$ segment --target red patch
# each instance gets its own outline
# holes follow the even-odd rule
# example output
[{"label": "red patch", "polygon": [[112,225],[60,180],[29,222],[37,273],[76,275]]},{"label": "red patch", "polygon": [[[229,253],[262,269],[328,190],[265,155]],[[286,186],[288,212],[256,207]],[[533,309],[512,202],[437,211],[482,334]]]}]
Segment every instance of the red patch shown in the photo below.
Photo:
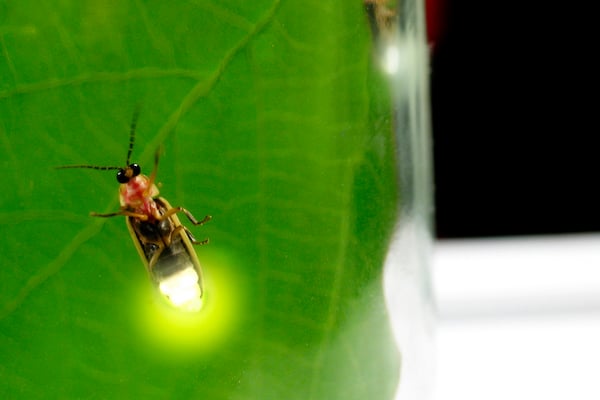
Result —
[{"label": "red patch", "polygon": [[158,209],[151,195],[157,194],[152,190],[149,178],[143,175],[138,175],[130,180],[129,182],[120,186],[120,199],[121,205],[140,213],[147,215],[152,218],[156,215],[158,215]]}]

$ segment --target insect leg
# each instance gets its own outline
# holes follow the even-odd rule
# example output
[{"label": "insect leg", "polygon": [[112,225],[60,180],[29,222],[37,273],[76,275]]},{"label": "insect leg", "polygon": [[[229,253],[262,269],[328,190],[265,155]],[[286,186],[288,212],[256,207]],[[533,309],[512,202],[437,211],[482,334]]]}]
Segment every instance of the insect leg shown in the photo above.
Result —
[{"label": "insect leg", "polygon": [[177,227],[170,233],[169,238],[169,245],[171,241],[173,236],[173,235],[177,234],[182,230],[186,231],[185,232],[192,244],[197,245],[205,245],[209,243],[209,239],[208,238],[200,241],[196,239],[188,228],[182,225],[181,225]]},{"label": "insect leg", "polygon": [[201,226],[213,218],[209,215],[205,216],[201,221],[197,221],[195,217],[191,213],[190,211],[182,207],[174,207],[165,212],[158,220],[163,220],[169,217],[178,212],[182,212],[186,215],[190,222],[196,226]]},{"label": "insect leg", "polygon": [[160,145],[156,150],[155,152],[154,159],[154,166],[152,171],[149,177],[149,188],[150,186],[151,188],[154,183],[156,178],[159,159],[161,149]]},{"label": "insect leg", "polygon": [[106,217],[121,216],[125,216],[132,217],[145,221],[148,219],[148,216],[144,214],[136,213],[124,210],[112,213],[102,214],[94,212],[91,212],[90,215],[96,217]]},{"label": "insect leg", "polygon": [[148,263],[148,268],[150,272],[151,272],[154,266],[158,260],[165,247],[162,243],[159,242],[155,243],[158,247],[153,253],[151,258]]},{"label": "insect leg", "polygon": [[195,238],[191,232],[187,227],[183,226],[182,226],[191,242],[196,245],[204,245],[209,243],[209,239],[207,238],[203,240],[199,241],[195,239]]}]

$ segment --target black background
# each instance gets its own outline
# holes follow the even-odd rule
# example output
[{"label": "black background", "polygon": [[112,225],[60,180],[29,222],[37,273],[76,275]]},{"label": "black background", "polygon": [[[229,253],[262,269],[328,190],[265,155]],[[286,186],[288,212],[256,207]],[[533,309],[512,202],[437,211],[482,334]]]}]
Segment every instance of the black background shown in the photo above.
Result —
[{"label": "black background", "polygon": [[600,231],[600,196],[598,192],[599,151],[598,126],[597,73],[598,31],[591,2],[588,10],[564,2],[562,6],[545,3],[537,7],[515,3],[447,0],[443,12],[440,34],[432,40],[431,75],[432,121],[434,141],[435,199],[437,236],[442,238]]}]

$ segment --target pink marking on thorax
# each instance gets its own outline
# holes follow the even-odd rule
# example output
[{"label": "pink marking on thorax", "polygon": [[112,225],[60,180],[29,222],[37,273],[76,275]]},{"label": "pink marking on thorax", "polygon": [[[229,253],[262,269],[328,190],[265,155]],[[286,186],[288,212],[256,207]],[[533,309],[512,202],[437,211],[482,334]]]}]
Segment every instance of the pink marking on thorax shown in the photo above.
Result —
[{"label": "pink marking on thorax", "polygon": [[152,219],[159,215],[158,209],[153,198],[157,196],[159,193],[158,189],[154,183],[151,183],[149,178],[144,175],[139,175],[132,178],[128,183],[120,185],[120,200],[121,206],[124,206],[133,211],[147,215]]}]

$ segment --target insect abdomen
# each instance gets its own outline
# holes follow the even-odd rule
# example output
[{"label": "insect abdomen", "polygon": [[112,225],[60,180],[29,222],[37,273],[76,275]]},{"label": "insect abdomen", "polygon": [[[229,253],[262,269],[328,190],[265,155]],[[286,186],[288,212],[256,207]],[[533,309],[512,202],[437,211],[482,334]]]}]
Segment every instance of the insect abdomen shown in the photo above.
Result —
[{"label": "insect abdomen", "polygon": [[191,261],[190,256],[182,245],[181,239],[178,235],[173,240],[170,246],[163,249],[156,263],[152,268],[151,274],[156,281],[159,282],[165,278],[187,268],[194,268],[194,263]]}]

